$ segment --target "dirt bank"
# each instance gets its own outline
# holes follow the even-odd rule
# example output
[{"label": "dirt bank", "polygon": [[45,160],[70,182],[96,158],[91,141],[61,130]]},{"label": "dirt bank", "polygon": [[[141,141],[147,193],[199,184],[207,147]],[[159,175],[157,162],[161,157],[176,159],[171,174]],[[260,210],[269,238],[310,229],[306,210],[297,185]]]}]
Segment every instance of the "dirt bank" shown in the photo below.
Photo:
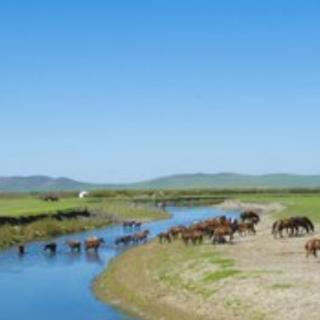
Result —
[{"label": "dirt bank", "polygon": [[[306,259],[303,245],[311,236],[276,240],[270,235],[271,215],[262,215],[262,220],[256,236],[241,237],[237,236],[233,245],[214,246],[207,242],[200,246],[184,246],[180,241],[172,244],[160,244],[156,241],[141,247],[130,250],[113,262],[108,270],[96,282],[95,287],[98,297],[126,309],[145,319],[176,320],[174,319],[251,320],[271,319],[276,320],[299,320],[304,319],[319,320],[320,308],[319,302],[320,296],[318,285],[320,281],[319,264],[320,260],[312,258]],[[268,207],[260,207],[263,212],[269,212]],[[319,236],[319,231],[312,236]],[[315,230],[320,230],[318,224]],[[247,204],[252,208],[254,204]]]}]

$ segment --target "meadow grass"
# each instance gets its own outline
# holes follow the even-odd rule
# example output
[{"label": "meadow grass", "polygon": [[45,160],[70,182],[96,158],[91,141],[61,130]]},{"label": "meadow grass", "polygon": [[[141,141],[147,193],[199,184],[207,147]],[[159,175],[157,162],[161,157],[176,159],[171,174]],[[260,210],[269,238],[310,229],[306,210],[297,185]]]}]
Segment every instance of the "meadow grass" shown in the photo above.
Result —
[{"label": "meadow grass", "polygon": [[112,201],[107,199],[99,199],[89,198],[85,199],[69,198],[62,198],[59,202],[49,203],[43,201],[37,198],[26,197],[11,199],[0,199],[0,215],[11,216],[16,217],[34,215],[45,213],[55,213],[62,210],[81,209],[85,208],[94,214],[92,217],[84,219],[83,218],[58,221],[52,218],[45,219],[22,226],[15,226],[5,225],[0,227],[0,248],[3,248],[37,239],[44,239],[64,234],[89,230],[102,227],[125,220],[131,219],[143,221],[167,218],[169,214],[146,205],[137,205],[127,202]]},{"label": "meadow grass", "polygon": [[10,198],[0,198],[0,216],[25,216],[41,214],[46,213],[55,213],[59,210],[66,210],[75,208],[80,207],[86,207],[90,203],[88,199],[70,198],[62,198],[57,202],[46,202],[37,197],[28,196],[30,197]]},{"label": "meadow grass", "polygon": [[315,222],[320,222],[320,194],[252,194],[250,195],[242,195],[237,197],[242,201],[247,202],[253,202],[264,203],[277,202],[284,205],[285,209],[280,212],[276,213],[276,216],[280,218],[288,217],[298,215],[302,215],[307,216]]}]

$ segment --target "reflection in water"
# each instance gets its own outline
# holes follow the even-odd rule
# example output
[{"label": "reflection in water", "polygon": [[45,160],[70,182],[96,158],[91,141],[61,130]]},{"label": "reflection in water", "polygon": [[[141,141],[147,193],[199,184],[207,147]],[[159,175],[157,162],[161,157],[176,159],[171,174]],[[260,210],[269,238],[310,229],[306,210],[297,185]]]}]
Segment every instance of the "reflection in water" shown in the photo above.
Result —
[{"label": "reflection in water", "polygon": [[81,256],[81,252],[76,252],[72,251],[66,254],[66,256],[67,260],[66,258],[66,263],[68,264],[72,264],[77,262],[80,261],[82,254]]},{"label": "reflection in water", "polygon": [[103,260],[101,258],[99,254],[99,252],[93,251],[88,251],[85,253],[85,257],[86,261],[90,263],[94,263],[103,264]]},{"label": "reflection in water", "polygon": [[[51,240],[59,245],[56,255],[43,252],[44,241],[34,242],[26,245],[26,255],[19,256],[15,247],[0,253],[0,274],[1,320],[24,320],[28,319],[35,320],[68,320],[72,319],[83,320],[103,320],[107,319],[118,320],[132,320],[133,318],[110,306],[103,304],[96,299],[90,290],[90,285],[92,281],[114,257],[120,254],[133,245],[116,247],[114,243],[117,237],[127,234],[128,230],[123,230],[122,226],[114,226],[109,228],[60,237]],[[151,231],[150,237],[154,237],[160,232],[164,231],[174,225],[182,224],[187,225],[193,222],[222,214],[222,212],[212,208],[171,208],[172,219],[147,223],[144,227]],[[106,243],[97,252],[70,252],[70,248],[66,245],[66,241],[76,239],[82,242],[91,236],[103,237]],[[229,213],[227,217],[235,217],[235,213]]]}]

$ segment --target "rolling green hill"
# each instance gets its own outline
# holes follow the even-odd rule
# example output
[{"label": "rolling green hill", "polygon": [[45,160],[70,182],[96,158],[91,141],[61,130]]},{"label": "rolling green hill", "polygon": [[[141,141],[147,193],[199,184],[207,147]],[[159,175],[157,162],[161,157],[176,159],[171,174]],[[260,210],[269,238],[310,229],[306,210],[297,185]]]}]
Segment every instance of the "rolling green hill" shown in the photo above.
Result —
[{"label": "rolling green hill", "polygon": [[265,188],[313,188],[320,187],[320,176],[309,176],[285,174],[279,174],[261,175],[257,176],[253,175],[245,175],[230,173],[220,173],[218,174],[195,174],[175,175],[156,179],[140,183],[134,184],[134,187],[143,188],[152,188],[156,189],[167,188],[171,189],[188,188]]},{"label": "rolling green hill", "polygon": [[173,189],[208,188],[226,189],[231,188],[316,188],[320,187],[320,175],[304,175],[282,174],[254,175],[246,175],[231,173],[205,174],[197,173],[199,174],[185,174],[168,176],[142,182],[127,184],[97,184],[82,182],[66,178],[53,178],[45,176],[13,177],[0,177],[0,192],[19,192],[42,191],[72,191],[102,189]]}]

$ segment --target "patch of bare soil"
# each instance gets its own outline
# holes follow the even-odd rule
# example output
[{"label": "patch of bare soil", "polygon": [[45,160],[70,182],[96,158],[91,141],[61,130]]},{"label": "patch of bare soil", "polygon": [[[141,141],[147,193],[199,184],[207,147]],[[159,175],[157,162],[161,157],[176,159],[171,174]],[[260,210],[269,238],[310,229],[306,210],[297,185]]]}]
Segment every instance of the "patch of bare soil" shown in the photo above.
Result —
[{"label": "patch of bare soil", "polygon": [[[319,302],[320,296],[319,286],[320,280],[320,260],[310,256],[307,260],[305,254],[304,245],[307,240],[313,237],[319,236],[319,232],[306,236],[292,238],[274,239],[271,233],[272,218],[268,215],[263,215],[261,223],[257,228],[257,236],[236,237],[234,245],[223,245],[218,249],[224,256],[235,260],[235,268],[242,272],[238,276],[212,283],[213,294],[205,299],[201,299],[190,296],[184,299],[184,304],[190,309],[194,308],[198,314],[207,319],[249,319],[296,320],[307,319],[312,320],[320,319],[320,306]],[[265,205],[241,204],[242,208],[260,208],[264,213],[282,208],[276,204]],[[171,303],[176,300],[177,305],[181,305],[183,301],[176,297],[166,297]],[[318,231],[319,226],[315,226]]]}]

